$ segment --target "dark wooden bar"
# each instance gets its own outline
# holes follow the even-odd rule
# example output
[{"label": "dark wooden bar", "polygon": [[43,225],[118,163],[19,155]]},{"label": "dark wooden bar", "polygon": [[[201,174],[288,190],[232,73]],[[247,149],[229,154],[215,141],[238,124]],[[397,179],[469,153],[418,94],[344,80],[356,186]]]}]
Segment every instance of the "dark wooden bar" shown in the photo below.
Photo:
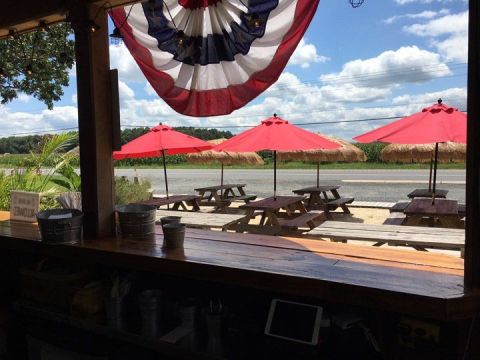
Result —
[{"label": "dark wooden bar", "polygon": [[28,228],[4,219],[0,224],[0,248],[63,258],[83,263],[91,263],[159,273],[217,282],[286,294],[307,296],[315,299],[371,308],[380,311],[393,311],[440,320],[453,320],[467,318],[480,309],[480,303],[477,295],[463,293],[463,260],[445,255],[387,249],[288,237],[275,237],[263,235],[229,233],[188,228],[184,249],[166,250],[162,248],[163,237],[161,227],[157,226],[155,239],[143,240],[109,238],[85,241],[78,245],[46,245],[39,241],[40,236],[35,226]]},{"label": "dark wooden bar", "polygon": [[467,158],[466,167],[467,171],[466,192],[466,235],[465,258],[465,286],[468,291],[474,291],[480,289],[480,228],[478,225],[480,217],[480,100],[480,29],[478,25],[480,22],[480,3],[477,1],[469,1],[468,77],[467,122]]}]

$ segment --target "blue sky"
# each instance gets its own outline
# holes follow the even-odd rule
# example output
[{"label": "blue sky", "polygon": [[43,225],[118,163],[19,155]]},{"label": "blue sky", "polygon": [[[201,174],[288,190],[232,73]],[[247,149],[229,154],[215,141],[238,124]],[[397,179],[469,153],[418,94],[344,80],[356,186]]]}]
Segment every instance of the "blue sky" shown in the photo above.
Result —
[{"label": "blue sky", "polygon": [[[407,115],[418,111],[434,102],[440,97],[448,104],[464,110],[466,106],[467,38],[467,0],[366,0],[360,8],[352,9],[347,0],[323,0],[304,38],[277,83],[248,105],[230,115],[206,118],[193,118],[177,114],[157,96],[149,86],[124,45],[110,45],[111,67],[119,69],[122,125],[152,126],[160,122],[175,126],[232,126],[232,132],[244,130],[233,126],[255,124],[275,112],[294,123],[317,122],[324,123],[304,128],[349,140],[353,136],[389,121],[339,122],[346,120],[366,119]],[[0,132],[1,136],[74,128],[77,124],[75,75],[72,71],[70,84],[61,101],[56,104],[53,111],[48,111],[44,105],[31,97],[23,95],[13,102],[0,107]]]}]

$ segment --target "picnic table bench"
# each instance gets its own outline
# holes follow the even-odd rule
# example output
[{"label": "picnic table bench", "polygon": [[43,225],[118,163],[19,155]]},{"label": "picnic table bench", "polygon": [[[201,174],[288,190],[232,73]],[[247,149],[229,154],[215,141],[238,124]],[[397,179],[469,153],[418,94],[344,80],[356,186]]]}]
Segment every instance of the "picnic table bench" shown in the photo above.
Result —
[{"label": "picnic table bench", "polygon": [[388,217],[383,223],[385,225],[402,225],[406,220],[406,215],[402,212],[391,212]]},{"label": "picnic table bench", "polygon": [[[403,213],[404,211],[410,203],[410,201],[399,201],[389,208],[390,213],[396,212],[400,212]],[[461,218],[465,217],[466,213],[466,204],[462,203],[458,203],[458,214],[460,218]]]},{"label": "picnic table bench", "polygon": [[162,217],[171,216],[181,216],[181,223],[187,224],[185,225],[190,228],[211,229],[220,229],[223,231],[227,231],[229,227],[237,223],[242,220],[246,216],[242,215],[226,214],[194,212],[180,212],[165,210],[157,210],[156,215],[156,219],[158,223]]},{"label": "picnic table bench", "polygon": [[[353,202],[355,198],[349,198],[341,197],[338,190],[341,187],[337,185],[323,185],[321,186],[310,187],[294,190],[292,192],[298,195],[309,195],[308,199],[305,201],[305,205],[308,210],[323,210],[328,218],[330,218],[330,211],[333,211],[340,207],[344,213],[349,214],[350,212],[347,205]],[[327,195],[330,191],[331,196]]]},{"label": "picnic table bench", "polygon": [[431,198],[414,198],[404,210],[404,213],[407,217],[409,224],[419,225],[425,217],[431,226],[437,223],[446,227],[457,227],[460,220],[458,209],[458,202],[454,200],[441,199],[437,199],[433,202]]},{"label": "picnic table bench", "polygon": [[188,211],[187,205],[191,206],[193,211],[200,211],[199,202],[200,197],[197,195],[172,195],[168,197],[153,197],[152,199],[136,202],[136,204],[153,205],[157,207],[157,210],[161,206],[168,205],[166,206],[173,204],[172,210],[179,210],[180,208],[185,211]]},{"label": "picnic table bench", "polygon": [[200,205],[205,206],[214,206],[218,210],[223,210],[229,206],[232,201],[243,201],[247,203],[256,199],[257,196],[253,194],[246,194],[243,188],[247,185],[245,184],[224,184],[222,185],[216,185],[198,188],[193,189],[198,192],[198,194],[201,198]]},{"label": "picnic table bench", "polygon": [[[415,189],[407,195],[410,199],[421,197],[432,198],[433,194],[433,191],[428,189]],[[448,194],[448,190],[439,189],[435,189],[435,198],[446,198],[447,194]]]},{"label": "picnic table bench", "polygon": [[[325,219],[325,215],[323,211],[313,212],[308,212],[303,202],[306,199],[302,196],[277,196],[263,199],[258,201],[250,202],[239,207],[246,210],[245,218],[240,221],[235,227],[238,232],[248,232],[273,235],[304,232],[312,229]],[[262,216],[258,224],[249,223],[258,216]]]},{"label": "picnic table bench", "polygon": [[379,246],[386,244],[393,246],[411,246],[418,250],[425,251],[429,248],[433,249],[460,250],[462,257],[465,245],[465,231],[461,229],[453,229],[424,227],[395,225],[384,225],[357,223],[334,221],[326,221],[305,235],[307,238],[328,238],[334,241],[346,242],[349,240],[358,240],[374,242],[374,246]]}]

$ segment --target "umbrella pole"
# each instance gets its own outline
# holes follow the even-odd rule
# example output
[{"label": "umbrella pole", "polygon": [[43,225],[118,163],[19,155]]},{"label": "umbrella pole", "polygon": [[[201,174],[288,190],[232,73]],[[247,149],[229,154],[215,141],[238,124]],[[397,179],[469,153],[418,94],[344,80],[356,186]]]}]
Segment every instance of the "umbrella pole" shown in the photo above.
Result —
[{"label": "umbrella pole", "polygon": [[276,155],[276,151],[274,151],[274,200],[276,200],[276,176],[277,166]]},{"label": "umbrella pole", "polygon": [[437,170],[438,156],[438,143],[436,143],[435,146],[434,166],[433,175],[433,180],[432,199],[432,205],[435,201],[436,181]]},{"label": "umbrella pole", "polygon": [[[223,186],[224,180],[224,164],[222,160],[221,165],[221,186]],[[223,200],[223,189],[221,189],[220,192],[220,196]]]},{"label": "umbrella pole", "polygon": [[316,187],[319,188],[319,160],[317,163],[317,176]]},{"label": "umbrella pole", "polygon": [[431,157],[430,165],[429,180],[429,186],[428,191],[431,192],[432,188],[432,175],[433,161],[433,157]]},{"label": "umbrella pole", "polygon": [[[165,185],[166,191],[166,195],[167,199],[169,198],[168,183],[167,173],[166,166],[166,161],[165,156],[166,158],[165,152],[166,151],[162,149],[163,165],[164,169]],[[167,209],[169,209],[169,205],[167,203]]]},{"label": "umbrella pole", "polygon": [[224,179],[224,165],[222,161],[221,166],[221,184],[223,187]]}]

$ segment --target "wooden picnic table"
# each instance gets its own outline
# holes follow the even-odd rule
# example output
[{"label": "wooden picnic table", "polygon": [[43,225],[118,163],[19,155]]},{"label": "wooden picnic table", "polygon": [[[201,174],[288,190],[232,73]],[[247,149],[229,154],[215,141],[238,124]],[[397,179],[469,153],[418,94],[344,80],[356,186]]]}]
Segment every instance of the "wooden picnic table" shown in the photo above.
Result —
[{"label": "wooden picnic table", "polygon": [[161,206],[168,205],[166,206],[173,204],[172,210],[181,210],[188,211],[187,205],[191,206],[193,211],[199,211],[200,209],[199,201],[201,196],[195,195],[172,195],[168,197],[155,197],[151,199],[142,201],[135,203],[138,204],[153,205],[157,207],[157,210]]},{"label": "wooden picnic table", "polygon": [[[325,215],[323,211],[317,212],[308,212],[304,204],[305,197],[301,196],[277,196],[263,199],[258,201],[250,202],[239,207],[246,210],[245,218],[236,226],[237,232],[249,232],[274,235],[303,231],[299,229],[312,229],[325,219]],[[258,225],[249,223],[258,216],[262,216]]]},{"label": "wooden picnic table", "polygon": [[[342,198],[337,190],[341,187],[337,185],[323,185],[316,187],[310,187],[294,190],[292,191],[298,195],[310,195],[306,203],[306,208],[309,210],[315,210],[317,209],[325,211],[326,217],[331,218],[330,211],[336,210],[339,206],[343,211],[344,213],[349,214],[350,212],[347,205],[353,202],[355,198]],[[331,196],[327,195],[330,191]]]},{"label": "wooden picnic table", "polygon": [[[406,196],[411,199],[419,197],[421,198],[424,197],[428,198],[432,198],[433,194],[432,190],[426,189],[415,189]],[[446,198],[447,194],[448,194],[448,190],[436,189],[435,194],[435,198]]]},{"label": "wooden picnic table", "polygon": [[458,226],[458,221],[460,220],[458,208],[458,202],[455,200],[437,199],[433,202],[431,198],[414,198],[406,208],[405,207],[404,213],[407,217],[407,223],[411,225],[419,225],[423,218],[428,218],[430,221],[430,225],[433,226],[437,220],[440,225],[454,228]]},{"label": "wooden picnic table", "polygon": [[181,223],[185,223],[188,228],[215,229],[220,229],[223,231],[227,231],[229,227],[236,224],[244,218],[244,215],[232,214],[226,214],[194,212],[178,212],[166,210],[157,210],[156,217],[158,223],[162,217],[171,216],[181,216]]},{"label": "wooden picnic table", "polygon": [[198,188],[195,188],[195,190],[201,198],[200,205],[205,206],[214,206],[218,210],[223,210],[231,204],[231,201],[243,201],[247,203],[252,200],[256,200],[256,195],[248,194],[245,193],[244,188],[247,184],[225,184],[221,185],[216,185]]},{"label": "wooden picnic table", "polygon": [[449,229],[399,225],[384,225],[334,221],[326,221],[305,235],[311,239],[327,238],[336,241],[346,242],[350,240],[372,241],[376,247],[385,244],[392,246],[410,246],[418,250],[425,251],[429,248],[451,250],[459,250],[463,258],[465,243],[465,231],[462,229]]}]

